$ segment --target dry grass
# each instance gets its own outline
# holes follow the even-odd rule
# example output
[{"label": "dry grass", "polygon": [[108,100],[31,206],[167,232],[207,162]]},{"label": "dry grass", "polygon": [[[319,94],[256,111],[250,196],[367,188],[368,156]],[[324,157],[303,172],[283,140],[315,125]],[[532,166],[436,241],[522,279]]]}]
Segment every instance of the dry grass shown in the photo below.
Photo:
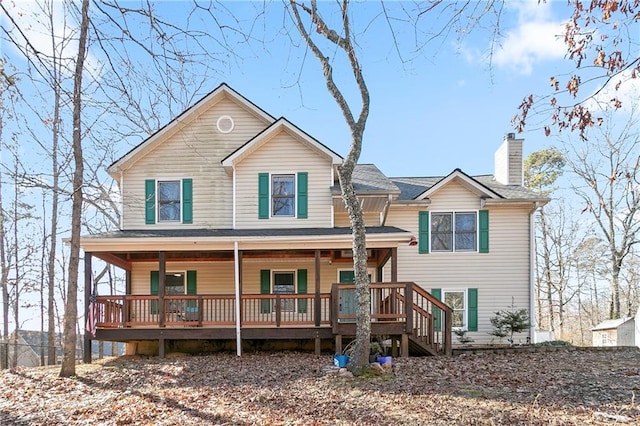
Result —
[{"label": "dry grass", "polygon": [[238,358],[229,354],[165,359],[151,358],[120,358],[78,367],[77,378],[63,379],[57,377],[58,369],[46,368],[7,370],[0,372],[0,423],[34,425],[177,425],[227,424],[232,425],[363,425],[449,425],[453,424],[526,425],[563,425],[612,424],[619,422],[640,423],[640,412],[635,402],[635,395],[640,389],[640,352],[633,350],[619,351],[566,351],[538,353],[464,355],[452,358],[422,358],[396,359],[392,376],[361,379],[339,374],[331,366],[331,357],[297,353],[255,354]]}]

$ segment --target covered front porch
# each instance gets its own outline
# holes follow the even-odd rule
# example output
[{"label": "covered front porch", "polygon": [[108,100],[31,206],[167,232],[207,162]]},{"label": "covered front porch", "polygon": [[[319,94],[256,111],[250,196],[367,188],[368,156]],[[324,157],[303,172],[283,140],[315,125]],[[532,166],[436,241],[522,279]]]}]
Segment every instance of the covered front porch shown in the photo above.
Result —
[{"label": "covered front porch", "polygon": [[[290,231],[282,240],[270,230],[270,238],[264,238],[264,232],[203,239],[201,234],[175,236],[161,230],[141,240],[136,234],[125,235],[124,231],[102,238],[85,239],[85,305],[87,314],[91,308],[95,319],[95,338],[85,333],[85,346],[90,347],[91,339],[129,342],[138,341],[157,341],[159,355],[164,356],[165,342],[175,340],[226,340],[235,342],[236,353],[240,356],[243,340],[312,340],[318,353],[323,341],[332,340],[336,352],[341,352],[343,339],[355,335],[355,296],[349,273],[352,266],[350,231],[337,232],[333,228],[316,236],[306,230],[300,230],[307,238],[299,238]],[[405,356],[411,352],[423,354],[451,353],[451,317],[449,309],[415,283],[399,283],[397,279],[397,244],[411,244],[411,234],[393,227],[383,232],[368,232],[367,239],[371,285],[371,335],[391,338],[395,353]],[[125,289],[122,295],[96,295],[92,304],[90,296],[94,291],[92,265],[95,257],[125,270]],[[175,270],[186,276],[185,289],[179,295],[166,290]],[[278,275],[295,274],[295,291],[283,291],[274,278]],[[149,246],[161,247],[167,250],[152,251]],[[198,275],[198,286],[190,287]],[[190,243],[187,238],[198,239]],[[151,273],[151,288],[148,282]]]}]

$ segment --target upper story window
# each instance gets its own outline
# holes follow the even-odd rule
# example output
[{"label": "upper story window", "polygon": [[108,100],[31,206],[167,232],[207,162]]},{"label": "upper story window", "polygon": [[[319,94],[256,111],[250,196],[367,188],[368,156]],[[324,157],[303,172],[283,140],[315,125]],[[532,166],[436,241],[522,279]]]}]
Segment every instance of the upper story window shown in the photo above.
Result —
[{"label": "upper story window", "polygon": [[180,221],[181,205],[181,200],[180,181],[158,181],[158,217],[159,221]]},{"label": "upper story window", "polygon": [[474,212],[447,212],[445,213],[431,213],[431,247],[432,251],[477,251],[477,214]]},{"label": "upper story window", "polygon": [[177,180],[161,180],[149,179],[145,180],[145,194],[144,207],[145,223],[150,225],[162,222],[180,222],[185,224],[189,224],[193,223],[193,179],[188,178]]},{"label": "upper story window", "polygon": [[273,174],[271,181],[272,216],[295,216],[295,175],[291,174],[284,175],[282,174]]},{"label": "upper story window", "polygon": [[308,201],[309,197],[308,190],[308,172],[300,172],[288,174],[272,174],[265,172],[258,174],[258,219],[268,219],[274,217],[282,217],[302,219],[308,219]]}]

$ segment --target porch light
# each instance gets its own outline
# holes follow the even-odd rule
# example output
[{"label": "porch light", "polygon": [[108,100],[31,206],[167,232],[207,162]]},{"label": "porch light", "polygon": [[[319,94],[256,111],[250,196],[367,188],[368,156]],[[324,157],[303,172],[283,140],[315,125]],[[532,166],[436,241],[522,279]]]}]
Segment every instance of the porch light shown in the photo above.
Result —
[{"label": "porch light", "polygon": [[409,246],[414,246],[418,245],[418,242],[415,236],[412,236],[409,242]]}]

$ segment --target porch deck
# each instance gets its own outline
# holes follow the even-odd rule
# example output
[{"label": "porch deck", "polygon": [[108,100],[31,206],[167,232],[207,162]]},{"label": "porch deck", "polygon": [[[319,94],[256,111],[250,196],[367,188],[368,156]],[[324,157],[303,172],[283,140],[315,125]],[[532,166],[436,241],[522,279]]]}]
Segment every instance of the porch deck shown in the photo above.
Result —
[{"label": "porch deck", "polygon": [[[147,340],[204,340],[235,339],[239,328],[242,339],[335,339],[337,351],[341,350],[342,337],[355,336],[355,289],[353,284],[333,284],[330,293],[300,294],[226,294],[172,295],[146,295],[98,296],[94,305],[97,322],[96,339],[120,341]],[[449,308],[414,283],[372,283],[370,287],[371,297],[371,335],[396,337],[401,341],[401,355],[407,356],[411,347],[416,353],[451,354],[451,312]]]}]

